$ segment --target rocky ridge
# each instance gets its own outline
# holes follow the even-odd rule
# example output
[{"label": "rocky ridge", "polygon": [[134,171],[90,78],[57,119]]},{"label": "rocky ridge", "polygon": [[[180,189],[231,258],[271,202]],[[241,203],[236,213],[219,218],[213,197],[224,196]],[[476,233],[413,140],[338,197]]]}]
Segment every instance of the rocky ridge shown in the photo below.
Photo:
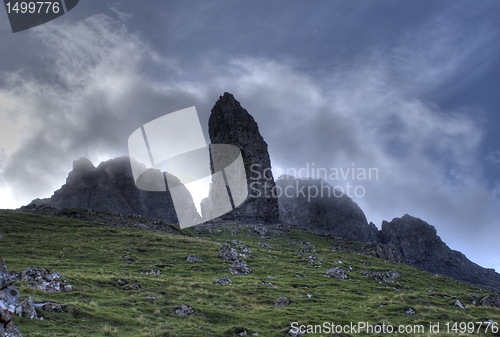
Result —
[{"label": "rocky ridge", "polygon": [[473,284],[481,285],[497,291],[500,290],[500,274],[496,273],[494,269],[490,269],[484,268],[470,261],[465,255],[458,251],[450,249],[441,239],[437,234],[435,227],[420,219],[407,214],[402,217],[393,219],[391,222],[383,221],[381,229],[379,233],[380,242],[392,248],[401,256],[403,261],[415,267],[432,273],[445,275],[452,278]]},{"label": "rocky ridge", "polygon": [[[380,232],[373,223],[368,224],[363,211],[346,195],[336,192],[333,187],[318,179],[300,179],[289,176],[282,177],[275,182],[270,170],[271,164],[267,144],[261,135],[254,119],[230,93],[224,93],[214,105],[209,121],[209,133],[212,144],[231,144],[240,148],[245,166],[247,182],[251,194],[241,206],[208,224],[223,223],[228,221],[258,224],[263,236],[267,225],[281,222],[303,230],[340,239],[365,243],[364,251],[390,261],[407,263],[424,270],[445,275],[460,280],[494,289],[500,289],[500,275],[493,270],[483,268],[472,262],[459,252],[451,250],[437,235],[435,228],[419,219],[407,215],[383,223]],[[134,184],[128,157],[122,157],[102,163],[96,168],[88,159],[82,158],[74,162],[73,171],[69,174],[66,184],[49,199],[33,200],[31,207],[47,204],[55,209],[84,208],[145,216],[175,223],[177,219],[169,192],[148,192],[139,190]],[[313,197],[299,193],[303,190],[317,189],[323,194]],[[207,210],[206,199],[201,208]],[[186,189],[186,198],[193,200]],[[193,216],[197,214],[193,204]]]},{"label": "rocky ridge", "polygon": [[[96,168],[88,158],[81,158],[73,162],[73,169],[69,174],[65,184],[59,190],[55,191],[52,197],[45,199],[34,199],[29,206],[34,205],[38,206],[47,205],[57,209],[80,208],[105,211],[111,211],[116,213],[140,215],[163,220],[170,223],[178,222],[172,199],[169,192],[154,192],[141,190],[136,187],[133,177],[129,157],[120,157],[102,163]],[[183,196],[192,204],[190,211],[194,217],[198,216],[196,209],[187,188]],[[144,179],[148,179],[148,174],[144,173]]]},{"label": "rocky ridge", "polygon": [[348,196],[336,190],[331,186],[320,179],[302,179],[287,175],[283,175],[276,182],[279,199],[280,220],[284,223],[292,224],[298,228],[319,234],[342,238],[351,241],[372,242],[377,241],[377,234],[378,230],[375,225],[368,223],[364,213],[356,203]]}]

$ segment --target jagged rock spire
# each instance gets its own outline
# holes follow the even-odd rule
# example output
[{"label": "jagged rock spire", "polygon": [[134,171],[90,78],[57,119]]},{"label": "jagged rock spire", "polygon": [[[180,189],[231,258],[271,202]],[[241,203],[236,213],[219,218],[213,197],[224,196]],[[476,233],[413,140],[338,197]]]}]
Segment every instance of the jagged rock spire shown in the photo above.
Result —
[{"label": "jagged rock spire", "polygon": [[241,206],[221,218],[226,219],[236,219],[244,221],[270,223],[277,223],[279,215],[277,198],[274,192],[275,184],[271,169],[271,163],[267,144],[260,133],[257,123],[254,119],[231,94],[226,92],[221,96],[212,109],[208,125],[211,144],[231,144],[240,148],[244,162],[249,193],[249,197]]}]

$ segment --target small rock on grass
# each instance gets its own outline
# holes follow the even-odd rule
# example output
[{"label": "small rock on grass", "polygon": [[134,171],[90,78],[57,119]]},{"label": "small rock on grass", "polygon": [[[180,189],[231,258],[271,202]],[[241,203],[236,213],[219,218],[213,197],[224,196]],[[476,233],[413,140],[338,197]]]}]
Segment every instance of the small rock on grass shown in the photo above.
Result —
[{"label": "small rock on grass", "polygon": [[347,279],[349,278],[347,273],[345,273],[341,267],[335,267],[326,271],[325,276],[334,277],[332,278],[341,279]]},{"label": "small rock on grass", "polygon": [[234,261],[238,259],[238,255],[237,251],[233,248],[228,246],[222,245],[219,249],[218,256],[222,259],[228,261]]},{"label": "small rock on grass", "polygon": [[143,269],[139,271],[141,274],[148,275],[160,275],[161,273],[161,271],[157,269],[149,268],[145,269]]},{"label": "small rock on grass", "polygon": [[215,281],[212,283],[222,285],[227,285],[232,284],[232,282],[228,276],[222,276],[224,277],[220,277]]},{"label": "small rock on grass", "polygon": [[286,297],[279,297],[275,302],[275,306],[287,306],[291,304],[291,301]]},{"label": "small rock on grass", "polygon": [[186,261],[189,262],[202,262],[202,259],[192,255],[190,255],[186,257]]},{"label": "small rock on grass", "polygon": [[467,308],[461,301],[457,299],[454,303],[454,307],[457,307],[461,309],[467,310]]},{"label": "small rock on grass", "polygon": [[414,315],[416,312],[413,308],[409,307],[405,310],[406,315],[407,314],[410,315]]},{"label": "small rock on grass", "polygon": [[239,259],[235,261],[234,261],[230,267],[229,272],[234,275],[246,275],[252,272],[251,268],[249,267],[245,261]]},{"label": "small rock on grass", "polygon": [[179,316],[189,315],[194,313],[194,309],[191,306],[187,305],[183,305],[176,307],[174,310],[175,313]]}]

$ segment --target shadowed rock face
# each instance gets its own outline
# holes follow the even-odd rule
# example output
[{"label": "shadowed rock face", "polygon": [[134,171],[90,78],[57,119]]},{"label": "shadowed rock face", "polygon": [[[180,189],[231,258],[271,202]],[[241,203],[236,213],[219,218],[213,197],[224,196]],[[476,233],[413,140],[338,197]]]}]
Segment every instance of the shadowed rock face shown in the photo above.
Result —
[{"label": "shadowed rock face", "polygon": [[352,241],[372,242],[378,240],[377,234],[378,230],[373,224],[369,225],[363,212],[360,208],[352,199],[336,190],[330,185],[319,179],[298,179],[292,176],[283,175],[276,182],[277,189],[275,193],[279,196],[280,220],[285,223],[292,224],[299,228],[319,234],[332,236]]},{"label": "shadowed rock face", "polygon": [[[278,199],[271,193],[275,185],[271,170],[271,163],[268,151],[268,146],[261,135],[257,124],[253,117],[248,113],[232,95],[226,92],[221,96],[212,109],[208,125],[211,144],[228,144],[237,146],[241,151],[245,167],[249,196],[242,205],[221,217],[225,220],[239,220],[248,222],[275,223],[279,222]],[[211,165],[213,172],[213,163]]]},{"label": "shadowed rock face", "polygon": [[455,279],[467,282],[472,284],[481,285],[496,290],[500,290],[500,275],[492,269],[483,268],[467,259],[465,255],[460,252],[450,249],[438,236],[435,228],[422,220],[405,214],[402,218],[395,218],[390,222],[384,221],[379,235],[381,243],[391,246],[402,255],[404,262],[421,269],[434,273],[445,275]]},{"label": "shadowed rock face", "polygon": [[[120,157],[101,163],[97,168],[93,166],[92,162],[86,158],[81,158],[73,162],[73,169],[69,174],[65,184],[49,199],[36,199],[31,203],[38,205],[47,204],[57,209],[72,208],[88,208],[88,209],[109,211],[126,214],[135,214],[150,217],[158,218],[170,223],[177,223],[178,219],[169,192],[152,192],[140,190],[135,185],[128,157]],[[194,217],[198,216],[189,191],[186,188],[185,195],[186,200],[191,202],[192,206],[190,210]],[[148,174],[154,172],[146,172],[141,178],[147,179]]]}]

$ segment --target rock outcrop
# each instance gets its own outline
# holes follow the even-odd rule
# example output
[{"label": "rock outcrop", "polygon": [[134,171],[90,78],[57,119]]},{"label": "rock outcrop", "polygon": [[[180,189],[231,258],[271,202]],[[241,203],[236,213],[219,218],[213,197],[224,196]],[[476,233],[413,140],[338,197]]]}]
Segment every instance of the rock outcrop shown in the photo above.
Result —
[{"label": "rock outcrop", "polygon": [[[160,219],[170,223],[178,223],[176,212],[169,192],[154,192],[141,190],[136,187],[133,177],[129,157],[120,157],[102,163],[96,168],[88,158],[81,158],[73,162],[73,169],[69,174],[65,184],[59,190],[55,191],[53,197],[46,199],[34,199],[31,204],[40,205],[48,205],[57,209],[74,208],[84,208],[126,214],[133,214]],[[186,199],[191,201],[192,206],[189,210],[194,218],[199,216],[187,188],[184,193]],[[149,174],[145,173],[143,178],[147,179]]]},{"label": "rock outcrop", "polygon": [[368,255],[383,259],[389,262],[402,263],[403,259],[399,251],[396,251],[393,247],[383,244],[379,242],[361,242],[355,245],[351,242],[346,242],[340,239],[335,240],[335,245],[331,247],[332,251],[347,252],[352,252],[364,255]]},{"label": "rock outcrop", "polygon": [[492,269],[483,268],[469,260],[461,252],[450,249],[441,239],[438,235],[435,228],[424,221],[406,214],[401,218],[395,218],[390,222],[384,221],[379,235],[381,243],[386,244],[394,248],[402,257],[404,262],[423,270],[433,273],[445,275],[454,279],[496,290],[500,290],[500,275]]},{"label": "rock outcrop", "polygon": [[6,264],[0,256],[0,337],[22,337],[22,336],[18,327],[12,320],[12,319],[21,303],[20,300],[20,294],[16,287],[12,284],[16,277],[8,271]]},{"label": "rock outcrop", "polygon": [[69,292],[73,291],[72,285],[67,282],[59,273],[53,270],[48,270],[42,267],[34,266],[30,266],[21,272],[19,279],[24,282],[28,283],[29,287],[35,288],[42,291],[51,293],[62,292]]},{"label": "rock outcrop", "polygon": [[378,230],[375,225],[369,224],[362,210],[351,198],[337,190],[320,179],[303,179],[283,174],[276,182],[276,193],[279,198],[280,221],[293,225],[301,229],[310,231],[314,233],[336,237],[351,241],[372,242],[378,240],[377,234]]},{"label": "rock outcrop", "polygon": [[[261,135],[257,124],[253,117],[249,114],[231,94],[226,92],[221,96],[212,109],[208,125],[211,144],[228,144],[237,146],[241,151],[245,169],[249,195],[245,201],[238,207],[220,218],[224,220],[237,220],[254,223],[279,223],[278,199],[272,192],[275,184],[271,169],[271,164],[267,144]],[[202,213],[210,213],[209,203],[206,198],[202,204]],[[213,165],[211,161],[211,168],[213,173]]]},{"label": "rock outcrop", "polygon": [[500,308],[500,294],[490,294],[492,295],[487,295],[480,300],[479,303],[480,306],[487,306],[496,308]]}]

